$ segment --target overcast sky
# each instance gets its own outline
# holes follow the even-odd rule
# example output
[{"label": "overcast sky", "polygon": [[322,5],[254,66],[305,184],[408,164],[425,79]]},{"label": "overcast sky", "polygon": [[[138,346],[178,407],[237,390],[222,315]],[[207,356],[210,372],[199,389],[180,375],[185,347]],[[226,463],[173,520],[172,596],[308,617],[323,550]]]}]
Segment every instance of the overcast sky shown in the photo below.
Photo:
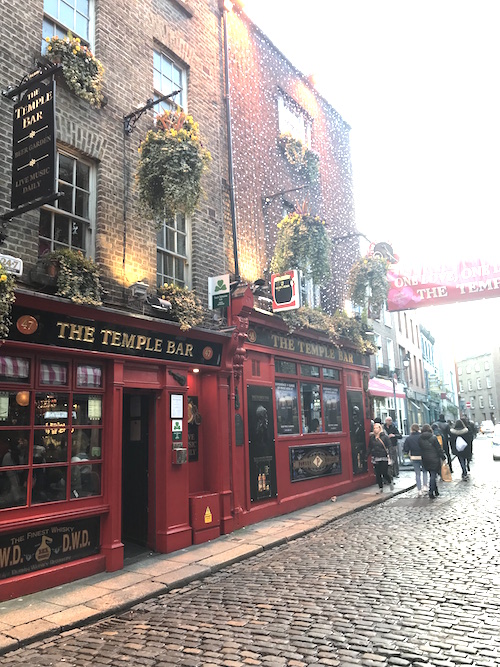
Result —
[{"label": "overcast sky", "polygon": [[[446,263],[461,257],[471,259],[479,256],[500,257],[500,48],[499,30],[500,4],[499,0],[309,0],[305,6],[303,0],[244,0],[244,11],[302,72],[316,75],[317,87],[351,126],[351,143],[357,228],[373,241],[388,240],[402,260],[415,265],[422,256]],[[500,299],[492,299],[474,303],[421,310],[427,326],[439,336],[456,332],[457,355],[481,353],[500,322]],[[456,322],[464,318],[473,337],[460,334]]]}]

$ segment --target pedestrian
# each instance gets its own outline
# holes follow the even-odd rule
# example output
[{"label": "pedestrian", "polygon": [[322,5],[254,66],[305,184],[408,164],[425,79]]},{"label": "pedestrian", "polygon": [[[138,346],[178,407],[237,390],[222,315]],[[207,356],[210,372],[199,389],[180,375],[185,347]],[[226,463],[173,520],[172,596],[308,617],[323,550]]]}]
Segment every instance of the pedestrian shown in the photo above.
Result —
[{"label": "pedestrian", "polygon": [[452,467],[452,460],[450,448],[450,425],[446,421],[443,414],[440,414],[437,422],[436,422],[441,432],[442,437],[443,441],[443,449],[446,455],[447,461],[451,472],[453,472]]},{"label": "pedestrian", "polygon": [[395,426],[391,417],[386,417],[384,427],[385,432],[389,439],[390,446],[389,450],[393,463],[392,462],[394,477],[399,477],[399,446],[398,442],[402,437],[396,426]]},{"label": "pedestrian", "polygon": [[432,427],[428,424],[424,424],[421,429],[421,434],[419,438],[419,444],[421,452],[422,462],[423,467],[429,472],[429,497],[432,498],[439,496],[439,492],[437,486],[437,475],[440,474],[442,461],[446,460],[446,456],[437,439],[433,434]]},{"label": "pedestrian", "polygon": [[470,456],[466,460],[467,466],[467,470],[470,471],[470,462],[473,457],[473,442],[477,435],[478,431],[476,427],[474,422],[471,422],[467,417],[462,417],[462,421],[464,425],[468,430],[470,434],[468,440],[470,440]]},{"label": "pedestrian", "polygon": [[422,460],[421,451],[419,443],[420,433],[420,428],[418,424],[415,423],[410,426],[410,434],[406,439],[403,448],[404,452],[408,453],[414,469],[418,495],[421,496],[428,492],[428,473],[422,464]]},{"label": "pedestrian", "polygon": [[390,444],[389,439],[384,432],[381,423],[375,423],[373,427],[373,431],[370,435],[368,450],[369,456],[371,454],[376,476],[376,480],[379,487],[379,493],[383,492],[384,479],[389,484],[391,492],[394,489],[393,480],[389,472],[389,468],[390,454],[389,450]]},{"label": "pedestrian", "polygon": [[[468,480],[469,464],[472,454],[472,445],[473,435],[461,419],[458,419],[455,423],[454,427],[450,428],[450,444],[453,453],[458,459],[462,469],[462,480]],[[462,440],[465,441],[465,448],[463,445]]]}]

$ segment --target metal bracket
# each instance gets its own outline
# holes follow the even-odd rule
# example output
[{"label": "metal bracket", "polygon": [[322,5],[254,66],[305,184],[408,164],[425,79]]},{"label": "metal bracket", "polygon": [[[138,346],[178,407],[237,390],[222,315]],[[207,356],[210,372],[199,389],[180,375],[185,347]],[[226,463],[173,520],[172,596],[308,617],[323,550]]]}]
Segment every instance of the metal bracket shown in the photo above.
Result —
[{"label": "metal bracket", "polygon": [[123,121],[125,134],[130,135],[132,132],[137,122],[145,112],[152,108],[157,104],[174,97],[181,92],[181,90],[177,90],[156,99],[149,98],[144,106],[124,116]]}]

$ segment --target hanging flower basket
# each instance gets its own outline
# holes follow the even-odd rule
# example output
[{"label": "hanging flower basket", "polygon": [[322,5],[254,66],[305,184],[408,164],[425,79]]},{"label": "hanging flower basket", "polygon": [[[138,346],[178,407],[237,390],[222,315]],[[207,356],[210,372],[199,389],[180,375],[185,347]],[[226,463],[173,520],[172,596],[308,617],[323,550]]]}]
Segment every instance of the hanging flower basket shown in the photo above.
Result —
[{"label": "hanging flower basket", "polygon": [[70,299],[73,303],[97,306],[102,305],[102,287],[100,281],[99,270],[97,266],[91,259],[84,256],[82,252],[73,250],[68,248],[55,251],[44,256],[43,260],[47,268],[56,265],[56,295]]},{"label": "hanging flower basket", "polygon": [[278,145],[283,155],[296,172],[305,177],[310,182],[317,180],[319,173],[319,157],[315,152],[304,146],[302,142],[294,137],[289,133],[282,133],[278,140]]},{"label": "hanging flower basket", "polygon": [[389,285],[387,277],[387,271],[389,264],[386,259],[369,256],[358,259],[352,267],[349,275],[348,286],[348,292],[350,300],[354,305],[358,306],[366,313],[371,314],[379,312],[387,300]]},{"label": "hanging flower basket", "polygon": [[312,278],[315,283],[319,283],[330,275],[330,242],[328,237],[325,223],[320,217],[311,215],[303,209],[287,215],[278,225],[278,233],[274,255],[271,262],[271,272],[280,273],[293,269],[302,270],[305,276]]},{"label": "hanging flower basket", "polygon": [[104,98],[102,90],[104,71],[104,67],[87,46],[81,44],[80,38],[73,36],[69,31],[67,36],[61,39],[56,35],[51,38],[45,38],[48,44],[46,54],[49,60],[62,64],[62,72],[67,85],[74,94],[87,101],[96,108],[100,108]]},{"label": "hanging flower basket", "polygon": [[169,302],[171,306],[170,315],[173,320],[179,323],[182,331],[186,331],[202,322],[204,313],[204,309],[195,293],[187,287],[181,287],[174,284],[164,283],[157,291],[158,297]]},{"label": "hanging flower basket", "polygon": [[8,335],[11,323],[11,312],[12,306],[15,300],[15,294],[14,290],[15,284],[15,280],[13,276],[5,271],[0,263],[0,339],[5,339]]},{"label": "hanging flower basket", "polygon": [[172,216],[177,212],[191,213],[195,210],[202,191],[201,178],[211,158],[209,151],[204,148],[200,137],[198,124],[191,117],[180,110],[167,112],[156,119],[157,129],[149,131],[139,149],[140,156],[137,174],[139,197],[148,214],[157,219],[162,219],[166,216]]}]

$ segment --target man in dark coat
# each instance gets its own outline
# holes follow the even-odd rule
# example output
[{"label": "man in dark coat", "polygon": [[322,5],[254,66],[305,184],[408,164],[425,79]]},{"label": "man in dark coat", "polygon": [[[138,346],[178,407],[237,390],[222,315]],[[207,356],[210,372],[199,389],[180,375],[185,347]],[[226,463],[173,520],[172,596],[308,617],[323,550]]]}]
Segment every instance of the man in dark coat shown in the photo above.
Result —
[{"label": "man in dark coat", "polygon": [[[457,420],[454,427],[450,428],[450,445],[454,455],[456,455],[462,468],[462,480],[468,480],[469,464],[472,455],[472,446],[473,436],[471,432],[464,423],[463,419],[461,420]],[[457,449],[457,439],[460,437],[466,441],[466,447],[463,449]]]},{"label": "man in dark coat", "polygon": [[447,462],[450,468],[450,472],[453,472],[452,467],[452,462],[450,446],[450,439],[449,424],[446,422],[443,414],[440,414],[437,422],[436,422],[441,432],[442,437],[443,441],[443,449],[445,453],[447,458]]},{"label": "man in dark coat", "polygon": [[398,442],[402,437],[396,426],[394,425],[391,417],[388,417],[385,419],[384,430],[389,439],[390,445],[390,450],[391,458],[393,462],[394,477],[399,477],[399,447]]},{"label": "man in dark coat", "polygon": [[433,498],[439,495],[437,484],[437,476],[441,470],[441,463],[446,457],[436,437],[435,437],[429,424],[424,424],[421,430],[421,434],[418,443],[420,447],[423,467],[429,472],[430,481],[429,482],[429,497]]}]

